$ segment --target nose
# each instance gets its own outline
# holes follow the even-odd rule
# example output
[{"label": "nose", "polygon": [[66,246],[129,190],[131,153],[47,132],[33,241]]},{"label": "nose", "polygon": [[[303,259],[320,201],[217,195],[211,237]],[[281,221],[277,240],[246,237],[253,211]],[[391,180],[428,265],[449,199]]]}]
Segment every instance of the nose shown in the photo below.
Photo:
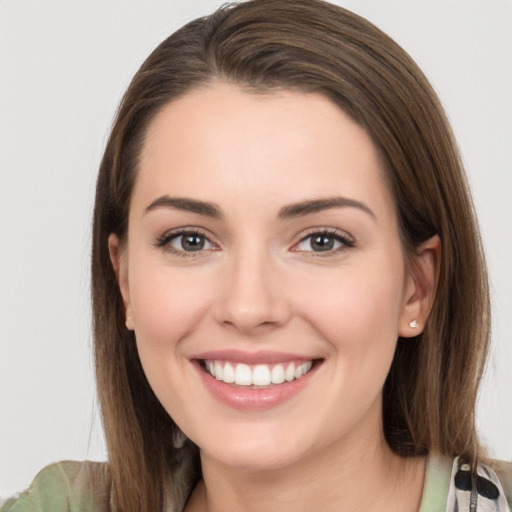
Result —
[{"label": "nose", "polygon": [[241,257],[233,257],[225,270],[215,312],[217,320],[224,325],[235,329],[241,333],[248,335],[262,334],[284,324],[289,320],[291,309],[279,270],[274,261],[258,252]]}]

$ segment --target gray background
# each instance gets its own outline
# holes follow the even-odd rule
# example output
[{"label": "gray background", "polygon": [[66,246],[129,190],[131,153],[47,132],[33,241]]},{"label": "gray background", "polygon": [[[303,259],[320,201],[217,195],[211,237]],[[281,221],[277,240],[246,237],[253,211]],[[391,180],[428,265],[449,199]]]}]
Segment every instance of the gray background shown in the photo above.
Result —
[{"label": "gray background", "polygon": [[[140,63],[159,42],[186,21],[214,10],[220,0],[1,0],[0,5],[1,68],[0,235],[0,364],[1,434],[0,497],[24,488],[43,465],[62,459],[104,459],[105,453],[95,400],[90,351],[89,268],[90,223],[96,171],[118,101]],[[479,403],[478,422],[483,439],[494,456],[512,459],[512,345],[509,334],[512,330],[512,171],[512,0],[391,0],[350,0],[337,2],[370,19],[404,46],[426,72],[444,103],[459,141],[472,186],[487,251],[493,287],[494,317],[494,349]]]}]

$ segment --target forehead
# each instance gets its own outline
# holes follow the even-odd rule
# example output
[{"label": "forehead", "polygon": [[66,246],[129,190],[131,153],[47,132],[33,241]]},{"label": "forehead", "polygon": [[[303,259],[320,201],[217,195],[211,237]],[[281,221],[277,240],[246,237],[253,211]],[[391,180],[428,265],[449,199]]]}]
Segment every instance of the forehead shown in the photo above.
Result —
[{"label": "forehead", "polygon": [[234,190],[256,197],[261,193],[269,197],[279,197],[283,203],[297,201],[300,195],[311,197],[341,194],[380,203],[383,208],[394,207],[378,152],[367,132],[331,101],[320,94],[286,90],[262,94],[245,91],[234,85],[221,83],[193,90],[163,107],[149,127],[141,156],[136,188],[149,201],[151,197],[163,192],[174,195],[188,195],[207,200],[215,188]]}]

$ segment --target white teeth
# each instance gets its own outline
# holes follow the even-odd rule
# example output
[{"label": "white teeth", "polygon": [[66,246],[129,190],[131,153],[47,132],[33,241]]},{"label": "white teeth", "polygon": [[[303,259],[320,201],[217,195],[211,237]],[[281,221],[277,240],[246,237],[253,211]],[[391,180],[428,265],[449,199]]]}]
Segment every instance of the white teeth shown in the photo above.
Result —
[{"label": "white teeth", "polygon": [[237,364],[235,371],[235,383],[238,385],[253,385],[252,378],[252,374],[251,370],[249,366],[244,364]]},{"label": "white teeth", "polygon": [[276,364],[272,370],[271,375],[271,380],[273,384],[280,384],[284,382],[285,380],[285,374],[283,365],[279,364]]},{"label": "white teeth", "polygon": [[286,369],[285,373],[285,377],[286,381],[290,382],[294,380],[295,378],[295,365],[294,363],[290,363]]},{"label": "white teeth", "polygon": [[229,363],[224,364],[223,373],[223,381],[226,383],[234,383],[235,381],[235,370],[233,366]]},{"label": "white teeth", "polygon": [[271,384],[271,376],[270,371],[267,365],[258,365],[253,369],[252,381],[253,385],[262,386],[267,386]]},{"label": "white teeth", "polygon": [[216,361],[214,366],[215,370],[215,378],[218,380],[222,380],[223,378],[223,368],[222,364],[218,361]]},{"label": "white teeth", "polygon": [[247,364],[208,360],[205,363],[206,370],[216,379],[224,382],[230,384],[234,383],[240,386],[251,386],[251,385],[263,387],[273,384],[281,384],[286,381],[290,382],[301,377],[305,374],[312,368],[313,362],[308,361],[301,364],[297,364],[292,362],[287,364],[276,364],[272,366],[265,364],[256,365],[252,367]]},{"label": "white teeth", "polygon": [[308,361],[308,362],[302,364],[296,367],[295,372],[295,378],[297,379],[299,378],[310,370],[312,366],[312,361]]}]

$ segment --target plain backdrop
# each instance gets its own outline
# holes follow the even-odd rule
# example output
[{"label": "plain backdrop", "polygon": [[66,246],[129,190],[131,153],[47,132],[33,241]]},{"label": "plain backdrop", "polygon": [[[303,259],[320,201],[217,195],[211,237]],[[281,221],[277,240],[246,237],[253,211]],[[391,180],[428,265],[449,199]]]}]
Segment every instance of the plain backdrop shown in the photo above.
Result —
[{"label": "plain backdrop", "polygon": [[[152,49],[182,23],[211,11],[222,2],[214,0],[0,0],[1,85],[0,278],[1,388],[0,497],[24,488],[44,465],[62,459],[106,459],[95,397],[92,369],[89,296],[90,223],[96,172],[116,106],[132,75]],[[494,456],[512,459],[512,274],[512,0],[348,0],[337,2],[366,17],[397,40],[416,59],[436,88],[454,126],[472,186],[488,257],[493,289],[494,319],[493,352],[479,402],[478,422],[483,439]]]}]

